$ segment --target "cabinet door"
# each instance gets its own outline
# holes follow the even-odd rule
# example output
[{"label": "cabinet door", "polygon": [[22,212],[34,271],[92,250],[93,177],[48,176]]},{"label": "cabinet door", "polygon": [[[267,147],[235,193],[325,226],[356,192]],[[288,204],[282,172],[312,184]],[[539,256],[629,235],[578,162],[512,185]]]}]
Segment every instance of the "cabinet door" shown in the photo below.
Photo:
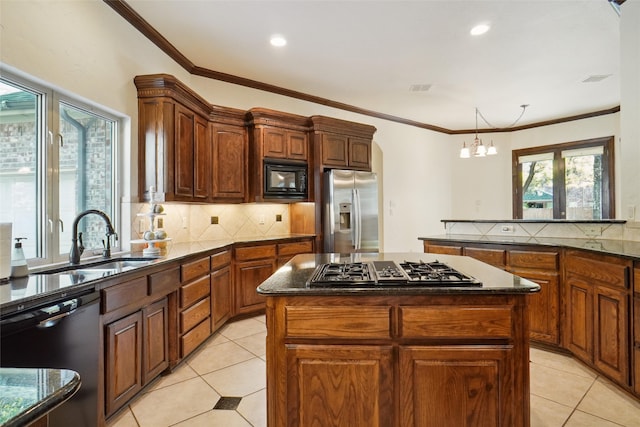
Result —
[{"label": "cabinet door", "polygon": [[547,274],[539,272],[526,271],[522,271],[515,269],[508,270],[514,274],[532,281],[540,285],[540,292],[530,295],[529,302],[530,336],[534,340],[546,343],[559,345],[559,320],[560,312],[559,275],[551,273]]},{"label": "cabinet door", "polygon": [[630,385],[629,370],[630,347],[628,338],[629,330],[629,316],[630,310],[627,292],[601,286],[594,286],[594,366],[622,385]]},{"label": "cabinet door", "polygon": [[277,158],[281,158],[283,159],[287,157],[287,143],[286,132],[284,129],[272,128],[264,128],[262,131],[264,157]]},{"label": "cabinet door", "polygon": [[142,375],[141,371],[142,361],[142,313],[139,311],[109,324],[105,328],[105,338],[106,342],[105,355],[105,384],[106,388],[105,405],[106,414],[110,415],[122,406],[142,388]]},{"label": "cabinet door", "polygon": [[327,134],[323,134],[322,137],[321,151],[322,155],[322,164],[327,166],[348,167],[348,137],[341,135]]},{"label": "cabinet door", "polygon": [[206,200],[209,195],[209,188],[211,168],[211,145],[208,133],[208,123],[200,117],[196,115],[195,120],[194,157],[194,186],[193,197],[196,199]]},{"label": "cabinet door", "polygon": [[267,259],[263,260],[236,263],[234,295],[235,305],[235,314],[247,313],[263,309],[266,301],[265,297],[258,294],[256,287],[275,272],[276,263],[275,259]]},{"label": "cabinet door", "polygon": [[213,148],[212,193],[213,199],[241,202],[246,198],[246,173],[247,145],[244,128],[235,126],[213,125],[212,128]]},{"label": "cabinet door", "polygon": [[351,137],[349,140],[349,152],[348,163],[349,167],[356,169],[371,170],[371,141],[364,139]]},{"label": "cabinet door", "polygon": [[194,188],[194,132],[195,114],[189,110],[176,103],[175,150],[175,194],[184,198],[189,199],[193,198]]},{"label": "cabinet door", "polygon": [[567,348],[577,357],[586,362],[592,363],[593,349],[593,297],[591,287],[589,284],[579,278],[572,275],[568,274],[566,278],[566,318],[567,316],[566,342]]},{"label": "cabinet door", "polygon": [[407,426],[520,426],[529,425],[529,420],[516,419],[513,411],[516,403],[514,396],[524,394],[514,391],[514,379],[510,374],[512,370],[512,351],[508,346],[495,348],[474,346],[464,347],[415,347],[401,346],[399,350],[399,370],[400,404],[399,425],[403,427]]},{"label": "cabinet door", "polygon": [[162,299],[146,307],[142,310],[143,328],[143,354],[142,381],[143,385],[147,383],[157,376],[168,367],[168,307],[167,298]]},{"label": "cabinet door", "polygon": [[288,150],[287,155],[288,159],[306,161],[308,160],[308,141],[307,134],[303,132],[289,131],[287,134],[287,146]]},{"label": "cabinet door", "polygon": [[211,302],[212,306],[211,310],[212,316],[212,323],[211,330],[214,331],[220,327],[224,322],[230,318],[232,305],[231,302],[231,271],[230,267],[225,267],[212,273],[211,277],[212,297]]},{"label": "cabinet door", "polygon": [[395,416],[393,390],[394,385],[392,356],[393,350],[391,346],[303,345],[288,346],[286,351],[287,373],[286,412],[287,420],[278,420],[277,425],[295,427],[328,426],[371,427],[385,427],[395,425]]}]

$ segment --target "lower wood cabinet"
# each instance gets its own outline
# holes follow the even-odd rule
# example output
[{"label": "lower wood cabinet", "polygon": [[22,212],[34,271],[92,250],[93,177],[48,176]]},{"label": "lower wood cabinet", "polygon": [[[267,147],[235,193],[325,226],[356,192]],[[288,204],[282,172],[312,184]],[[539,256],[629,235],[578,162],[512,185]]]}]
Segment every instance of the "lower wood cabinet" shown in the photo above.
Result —
[{"label": "lower wood cabinet", "polygon": [[622,385],[629,387],[631,383],[630,372],[631,349],[629,341],[629,332],[631,327],[629,314],[631,293],[630,284],[631,262],[615,257],[596,255],[583,251],[567,251],[565,258],[566,316],[566,338],[567,348],[577,357],[596,368],[610,378]]},{"label": "lower wood cabinet", "polygon": [[[384,427],[393,425],[394,421],[392,408],[394,403],[393,386],[393,350],[391,346],[306,345],[291,345],[286,350],[288,373],[287,377],[288,403],[297,410],[290,413],[287,426],[340,425],[352,427]],[[332,425],[329,420],[340,420]]]},{"label": "lower wood cabinet", "polygon": [[512,349],[509,345],[499,348],[468,346],[436,346],[432,347],[400,346],[399,353],[400,403],[399,426],[484,426],[517,425],[523,422],[505,418],[512,412],[503,406],[509,402],[499,395],[514,388]]},{"label": "lower wood cabinet", "polygon": [[529,426],[529,353],[526,302],[530,295],[486,297],[429,295],[391,296],[268,296],[267,301],[267,385],[268,425],[287,427],[332,426],[378,427],[453,426]]},{"label": "lower wood cabinet", "polygon": [[168,367],[168,355],[167,316],[168,310],[167,299],[164,298],[142,309],[105,326],[105,385],[106,389],[105,400],[105,411],[108,416],[116,411],[138,392],[144,385]]},{"label": "lower wood cabinet", "polygon": [[213,332],[218,329],[231,317],[232,307],[232,284],[231,267],[227,265],[227,266],[215,271],[211,275],[211,290],[212,296],[211,300],[212,306],[211,310],[212,314],[212,323],[211,328]]}]

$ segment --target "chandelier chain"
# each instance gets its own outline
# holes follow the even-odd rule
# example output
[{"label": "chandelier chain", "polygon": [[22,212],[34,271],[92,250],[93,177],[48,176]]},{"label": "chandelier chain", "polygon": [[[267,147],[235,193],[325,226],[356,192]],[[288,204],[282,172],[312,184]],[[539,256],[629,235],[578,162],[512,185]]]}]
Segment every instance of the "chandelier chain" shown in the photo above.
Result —
[{"label": "chandelier chain", "polygon": [[[520,106],[522,110],[519,116],[514,122],[509,125],[505,127],[500,128],[493,125],[487,121],[487,120],[480,111],[476,106],[476,111],[478,114],[486,124],[490,127],[494,129],[506,129],[510,128],[514,126],[520,121],[524,114],[526,109],[529,105],[527,104],[523,104]],[[476,133],[477,131],[477,117],[476,119]]]}]

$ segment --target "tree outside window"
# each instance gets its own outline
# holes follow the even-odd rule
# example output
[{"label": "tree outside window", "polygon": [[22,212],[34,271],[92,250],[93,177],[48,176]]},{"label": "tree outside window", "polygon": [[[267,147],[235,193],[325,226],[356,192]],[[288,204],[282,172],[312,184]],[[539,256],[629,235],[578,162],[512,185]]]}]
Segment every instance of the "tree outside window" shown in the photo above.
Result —
[{"label": "tree outside window", "polygon": [[513,201],[513,214],[515,219],[543,220],[547,219],[594,220],[614,218],[614,187],[613,172],[614,168],[613,137],[606,137],[513,151]]}]

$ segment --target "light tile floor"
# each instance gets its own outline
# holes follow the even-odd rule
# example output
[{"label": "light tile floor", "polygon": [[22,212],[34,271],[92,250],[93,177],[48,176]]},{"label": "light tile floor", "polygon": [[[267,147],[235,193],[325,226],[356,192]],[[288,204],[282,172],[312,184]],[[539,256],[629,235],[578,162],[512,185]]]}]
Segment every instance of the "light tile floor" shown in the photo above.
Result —
[{"label": "light tile floor", "polygon": [[[169,426],[192,427],[204,426],[243,427],[266,427],[265,350],[266,329],[264,315],[227,324],[199,349],[169,375],[162,377],[145,389],[143,393],[108,423],[108,427],[158,427]],[[598,427],[617,426],[640,427],[640,401],[633,398],[587,367],[567,356],[531,348],[531,427]],[[212,409],[221,397],[243,397],[236,410]]]}]

